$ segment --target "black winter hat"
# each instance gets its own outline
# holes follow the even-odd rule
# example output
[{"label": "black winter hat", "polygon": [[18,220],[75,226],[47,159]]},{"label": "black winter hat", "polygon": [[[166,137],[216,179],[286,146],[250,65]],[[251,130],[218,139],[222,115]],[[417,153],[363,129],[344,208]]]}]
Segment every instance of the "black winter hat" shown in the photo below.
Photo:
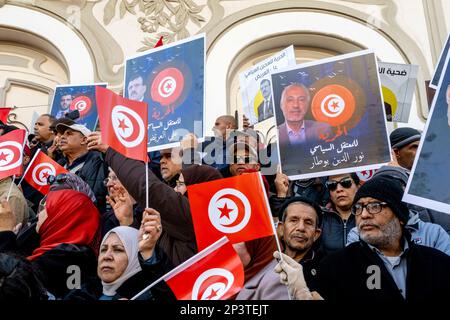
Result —
[{"label": "black winter hat", "polygon": [[313,201],[308,198],[300,196],[295,196],[297,197],[292,197],[287,199],[282,205],[278,212],[278,216],[280,221],[284,221],[284,214],[286,210],[289,205],[295,202],[300,202],[304,203],[313,207],[317,214],[318,220],[318,225],[321,226],[322,224],[322,211],[320,207],[317,203]]},{"label": "black winter hat", "polygon": [[405,127],[401,127],[403,128],[398,128],[393,131],[391,133],[389,138],[391,143],[391,147],[393,148],[400,149],[405,146],[413,142],[420,140],[421,136],[421,132],[413,128]]},{"label": "black winter hat", "polygon": [[356,204],[361,198],[370,197],[387,203],[389,207],[398,218],[406,225],[409,218],[409,211],[407,205],[402,200],[402,198],[404,191],[400,182],[394,179],[382,176],[376,176],[371,179],[362,185],[357,192],[354,199],[353,204]]}]

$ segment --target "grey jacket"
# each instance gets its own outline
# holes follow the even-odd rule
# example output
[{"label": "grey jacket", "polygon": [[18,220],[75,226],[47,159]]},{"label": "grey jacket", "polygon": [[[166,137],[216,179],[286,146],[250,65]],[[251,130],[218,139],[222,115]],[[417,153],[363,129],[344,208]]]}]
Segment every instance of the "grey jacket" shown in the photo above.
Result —
[{"label": "grey jacket", "polygon": [[[450,237],[448,233],[439,225],[433,223],[425,222],[419,219],[419,214],[413,211],[410,211],[410,218],[405,228],[409,230],[411,234],[411,238],[412,242],[425,246],[431,247],[439,250],[445,253],[450,256]],[[352,243],[359,241],[359,233],[356,226],[350,230],[347,239],[347,246]]]}]

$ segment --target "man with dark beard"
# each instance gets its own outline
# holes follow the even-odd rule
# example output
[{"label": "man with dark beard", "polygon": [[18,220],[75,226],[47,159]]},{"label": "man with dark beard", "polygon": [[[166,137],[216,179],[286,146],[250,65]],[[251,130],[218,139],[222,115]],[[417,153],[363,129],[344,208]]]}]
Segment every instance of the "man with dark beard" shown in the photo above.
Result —
[{"label": "man with dark beard", "polygon": [[[406,204],[402,202],[401,195],[403,190],[399,182],[395,180],[380,176],[373,178],[367,182],[358,190],[353,203],[352,212],[356,217],[356,223],[360,236],[360,241],[353,243],[345,248],[329,255],[322,262],[319,269],[319,282],[318,293],[326,300],[385,302],[396,301],[441,301],[450,295],[450,257],[436,249],[414,244],[410,239],[408,232],[404,227],[407,222],[409,212]],[[294,272],[292,266],[279,263],[280,279],[285,281],[295,298],[301,298],[308,291],[302,276]]]}]

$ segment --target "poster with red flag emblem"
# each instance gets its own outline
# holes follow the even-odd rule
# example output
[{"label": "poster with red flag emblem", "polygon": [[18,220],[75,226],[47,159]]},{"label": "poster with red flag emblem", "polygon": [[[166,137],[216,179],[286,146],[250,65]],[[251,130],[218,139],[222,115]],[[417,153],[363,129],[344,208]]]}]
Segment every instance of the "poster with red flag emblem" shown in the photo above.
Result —
[{"label": "poster with red flag emblem", "polygon": [[275,104],[275,113],[279,146],[278,151],[282,170],[291,180],[302,179],[376,169],[391,160],[390,145],[376,57],[371,49],[301,64],[272,73],[272,87]]},{"label": "poster with red flag emblem", "polygon": [[238,255],[227,238],[223,237],[173,270],[163,277],[164,280],[174,293],[178,300],[225,300],[237,294],[243,286],[244,280],[244,267]]},{"label": "poster with red flag emblem", "polygon": [[96,130],[98,118],[95,90],[96,86],[100,86],[106,88],[107,83],[93,83],[95,84],[65,85],[60,85],[56,86],[51,107],[50,114],[58,118],[64,117],[66,113],[72,112],[76,110],[79,112],[79,118],[75,119],[76,122],[85,126],[92,131]]},{"label": "poster with red flag emblem", "polygon": [[146,147],[147,139],[147,103],[130,100],[122,97],[116,94],[112,91],[101,87],[96,87],[96,95],[101,129],[102,141],[120,153],[130,158],[146,162],[148,159]]},{"label": "poster with red flag emblem", "polygon": [[59,174],[68,172],[67,170],[52,159],[39,149],[35,154],[35,155],[28,166],[24,174],[24,180],[26,180],[30,186],[37,190],[45,196],[49,191],[50,187],[47,182],[48,176],[56,176]]},{"label": "poster with red flag emblem", "polygon": [[199,139],[203,138],[205,87],[204,77],[205,67],[205,35],[201,34],[179,41],[159,46],[134,56],[127,58],[125,66],[125,80],[124,97],[132,100],[146,102],[148,106],[148,152],[178,146],[181,139],[189,133],[194,133]]},{"label": "poster with red flag emblem", "polygon": [[10,176],[17,175],[21,175],[23,171],[23,165],[22,161],[23,157],[23,148],[25,141],[26,135],[26,131],[19,129],[10,132],[4,135],[0,136],[0,180]]},{"label": "poster with red flag emblem", "polygon": [[187,187],[191,211],[196,237],[197,245],[199,250],[203,249],[224,235],[228,237],[232,243],[238,243],[272,235],[274,234],[273,224],[263,183],[259,172],[255,172],[234,177],[193,185]]}]

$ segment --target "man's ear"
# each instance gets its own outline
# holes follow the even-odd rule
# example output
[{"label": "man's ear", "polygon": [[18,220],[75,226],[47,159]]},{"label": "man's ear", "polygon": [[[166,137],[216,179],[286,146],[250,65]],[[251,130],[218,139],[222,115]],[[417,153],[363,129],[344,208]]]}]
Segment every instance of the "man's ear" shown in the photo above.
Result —
[{"label": "man's ear", "polygon": [[87,137],[85,136],[83,136],[83,138],[81,142],[81,145],[87,145]]},{"label": "man's ear", "polygon": [[396,156],[398,159],[400,155],[399,154],[399,149],[395,148],[393,149],[395,156],[396,154]]},{"label": "man's ear", "polygon": [[314,235],[314,242],[317,241],[318,238],[320,237],[321,233],[322,230],[318,228],[316,228],[316,231]]}]

